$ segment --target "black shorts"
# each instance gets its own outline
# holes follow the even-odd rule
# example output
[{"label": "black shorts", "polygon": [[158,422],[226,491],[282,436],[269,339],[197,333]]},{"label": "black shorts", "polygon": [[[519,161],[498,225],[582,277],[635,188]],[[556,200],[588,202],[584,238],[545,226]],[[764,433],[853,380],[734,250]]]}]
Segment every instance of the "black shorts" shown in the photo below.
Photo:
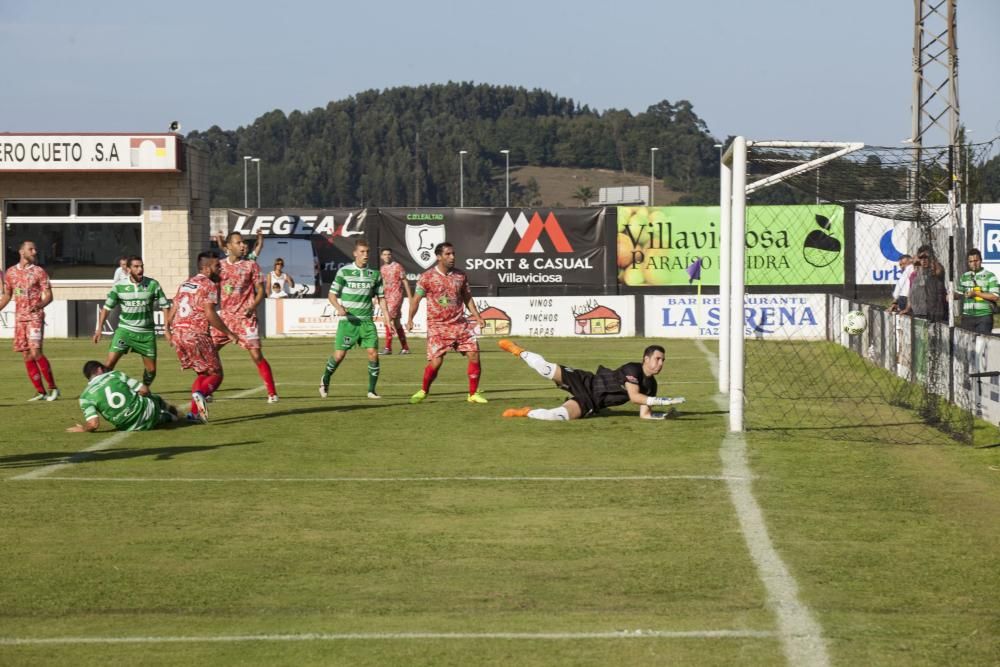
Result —
[{"label": "black shorts", "polygon": [[564,366],[560,366],[562,382],[559,387],[570,393],[572,399],[580,405],[583,418],[596,412],[600,409],[593,397],[593,382],[596,374],[587,371],[571,368]]}]

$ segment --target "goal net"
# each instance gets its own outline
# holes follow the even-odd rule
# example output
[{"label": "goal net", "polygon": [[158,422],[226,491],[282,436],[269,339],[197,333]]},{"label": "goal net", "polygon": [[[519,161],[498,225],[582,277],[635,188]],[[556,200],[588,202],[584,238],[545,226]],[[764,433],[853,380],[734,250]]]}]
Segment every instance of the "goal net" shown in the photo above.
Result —
[{"label": "goal net", "polygon": [[[756,142],[737,139],[730,151],[733,239],[745,235],[744,247],[732,244],[732,298],[741,288],[745,293],[740,327],[731,327],[733,338],[720,348],[743,373],[733,373],[731,428],[808,431],[822,438],[894,443],[973,442],[977,388],[972,376],[982,364],[975,335],[954,328],[953,282],[966,268],[968,208],[957,203],[964,185],[953,177],[962,161],[975,162],[977,148],[892,148],[816,142]],[[852,311],[861,311],[863,331],[848,333],[843,325]],[[745,184],[745,200],[737,195]]]}]

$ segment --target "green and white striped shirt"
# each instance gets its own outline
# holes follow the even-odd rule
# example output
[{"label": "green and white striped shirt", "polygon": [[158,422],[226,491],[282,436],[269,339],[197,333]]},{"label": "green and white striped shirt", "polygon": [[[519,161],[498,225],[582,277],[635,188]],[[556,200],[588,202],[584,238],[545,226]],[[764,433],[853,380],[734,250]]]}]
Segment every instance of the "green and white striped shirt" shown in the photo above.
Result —
[{"label": "green and white striped shirt", "polygon": [[130,277],[126,278],[115,283],[108,295],[104,306],[105,310],[111,310],[117,305],[121,306],[119,321],[119,327],[131,332],[142,333],[154,333],[154,322],[153,315],[155,310],[169,308],[169,302],[157,280],[145,277],[138,284],[132,281]]},{"label": "green and white striped shirt", "polygon": [[[977,272],[968,271],[962,275],[959,281],[959,289],[964,293],[974,289],[978,291],[1000,295],[1000,287],[996,276],[991,272],[985,269],[981,269]],[[979,297],[963,297],[962,315],[976,317],[991,316],[993,312],[991,302]]]},{"label": "green and white striped shirt", "polygon": [[330,290],[337,296],[348,313],[359,318],[372,318],[374,313],[372,298],[384,296],[384,289],[381,274],[378,270],[365,267],[359,267],[354,263],[339,268]]}]

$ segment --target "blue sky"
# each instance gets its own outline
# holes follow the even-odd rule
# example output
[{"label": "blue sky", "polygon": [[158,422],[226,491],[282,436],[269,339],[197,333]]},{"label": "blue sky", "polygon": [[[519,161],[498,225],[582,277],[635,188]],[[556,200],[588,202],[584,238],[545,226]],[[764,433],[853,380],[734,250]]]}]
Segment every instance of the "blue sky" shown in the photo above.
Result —
[{"label": "blue sky", "polygon": [[[725,0],[606,3],[443,0],[315,3],[298,1],[225,3],[120,1],[83,2],[0,0],[0,131],[161,131],[175,118],[185,129],[238,128],[270,110],[308,110],[368,89],[453,81],[468,81],[542,88],[599,109],[627,108],[636,113],[661,100],[689,100],[717,138],[740,133],[752,138],[861,140],[871,144],[896,145],[910,134],[912,0]],[[976,141],[1000,135],[1000,1],[959,0],[960,99],[963,119]]]}]

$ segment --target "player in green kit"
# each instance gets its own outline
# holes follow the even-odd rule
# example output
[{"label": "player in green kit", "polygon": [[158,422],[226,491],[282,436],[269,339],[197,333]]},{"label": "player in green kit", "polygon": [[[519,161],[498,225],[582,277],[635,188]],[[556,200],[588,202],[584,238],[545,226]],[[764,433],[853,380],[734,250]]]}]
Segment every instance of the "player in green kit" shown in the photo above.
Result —
[{"label": "player in green kit", "polygon": [[132,350],[142,356],[144,367],[142,384],[151,385],[156,375],[157,350],[154,323],[154,311],[158,308],[166,312],[170,304],[157,280],[144,276],[144,266],[141,257],[134,256],[127,259],[128,276],[114,284],[99,315],[97,326],[93,338],[95,345],[99,342],[108,313],[120,304],[119,324],[114,334],[104,366],[112,371],[122,356]]},{"label": "player in green kit", "polygon": [[69,432],[92,432],[99,429],[101,416],[118,430],[123,431],[151,430],[159,425],[176,421],[178,417],[177,410],[158,396],[150,393],[147,386],[121,372],[109,369],[99,362],[91,360],[84,365],[83,372],[89,382],[78,400],[86,422],[65,429]]},{"label": "player in green kit", "polygon": [[379,270],[368,268],[369,243],[361,238],[356,243],[353,251],[354,263],[339,268],[329,292],[329,300],[338,315],[342,318],[338,323],[334,354],[328,358],[319,389],[320,396],[326,399],[331,377],[350,349],[357,346],[367,349],[369,378],[367,398],[380,399],[375,390],[379,374],[378,335],[373,318],[374,312],[373,299],[377,299],[387,331],[391,325],[384,296],[383,281]]}]

